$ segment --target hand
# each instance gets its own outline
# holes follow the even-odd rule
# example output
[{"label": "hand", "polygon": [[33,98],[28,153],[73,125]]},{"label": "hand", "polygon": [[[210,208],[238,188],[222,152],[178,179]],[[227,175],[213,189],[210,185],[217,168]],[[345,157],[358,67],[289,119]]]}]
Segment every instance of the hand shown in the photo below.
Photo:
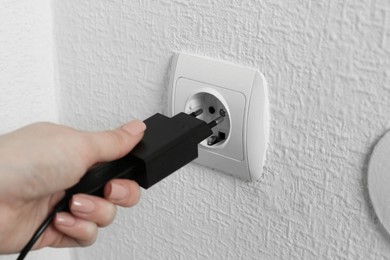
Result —
[{"label": "hand", "polygon": [[[64,190],[76,184],[88,169],[98,162],[110,161],[126,155],[142,138],[146,127],[143,122],[135,120],[115,130],[95,133],[76,130],[68,127],[47,123],[39,123],[28,126],[0,137],[0,253],[14,253],[20,251],[29,240],[37,228],[64,194]],[[54,220],[34,246],[34,249],[45,247],[63,247],[86,246],[91,245],[96,239],[98,228],[109,225],[114,219],[116,212],[116,205],[128,207],[135,205],[139,199],[139,186],[133,181],[118,179],[108,182],[104,190],[105,198],[101,198],[83,194],[74,195],[70,203],[70,213],[61,212],[57,214]]]}]

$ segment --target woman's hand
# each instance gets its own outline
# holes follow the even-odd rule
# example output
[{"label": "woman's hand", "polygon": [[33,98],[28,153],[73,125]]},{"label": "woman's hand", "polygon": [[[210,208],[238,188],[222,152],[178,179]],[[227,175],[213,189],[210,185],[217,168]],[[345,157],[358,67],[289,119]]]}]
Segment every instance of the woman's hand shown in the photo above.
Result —
[{"label": "woman's hand", "polygon": [[[146,127],[143,122],[135,120],[115,130],[100,132],[87,132],[49,123],[39,123],[28,126],[0,137],[0,253],[15,253],[21,250],[29,240],[37,228],[47,216],[58,201],[62,198],[66,189],[76,184],[88,169],[96,163],[114,160],[124,156],[141,140]],[[114,219],[116,212],[116,205],[130,207],[136,204],[139,199],[139,186],[134,182],[129,180],[115,179],[106,184],[104,192],[106,198],[101,198],[83,194],[74,195],[70,203],[70,213],[63,212],[57,213],[52,225],[49,226],[34,246],[34,249],[45,247],[63,247],[86,246],[91,245],[96,239],[98,228],[109,225]]]}]

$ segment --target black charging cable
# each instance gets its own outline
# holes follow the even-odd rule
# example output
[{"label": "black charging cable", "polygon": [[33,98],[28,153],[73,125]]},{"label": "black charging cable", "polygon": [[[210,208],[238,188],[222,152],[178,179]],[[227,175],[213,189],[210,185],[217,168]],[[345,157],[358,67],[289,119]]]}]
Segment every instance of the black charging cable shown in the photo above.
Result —
[{"label": "black charging cable", "polygon": [[170,118],[158,113],[149,118],[144,121],[147,127],[142,141],[127,155],[117,160],[99,164],[93,167],[80,179],[79,183],[67,190],[63,199],[56,205],[52,211],[35,232],[30,240],[22,250],[16,260],[23,260],[33,246],[55,217],[56,213],[64,211],[69,211],[69,203],[73,195],[80,193],[104,197],[104,187],[106,183],[112,179],[120,178],[134,180],[142,187],[147,189],[198,157],[198,144],[213,134],[211,129],[223,121],[223,115],[208,123],[195,117],[203,113],[203,109],[198,109],[190,114],[180,113]]}]

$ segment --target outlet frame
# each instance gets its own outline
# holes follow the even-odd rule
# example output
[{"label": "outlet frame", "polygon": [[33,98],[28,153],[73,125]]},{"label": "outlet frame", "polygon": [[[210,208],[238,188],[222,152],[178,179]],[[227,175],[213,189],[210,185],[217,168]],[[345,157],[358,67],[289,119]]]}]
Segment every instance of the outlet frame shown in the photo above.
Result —
[{"label": "outlet frame", "polygon": [[229,174],[244,180],[254,181],[260,178],[263,171],[263,166],[265,159],[268,140],[269,117],[267,84],[264,77],[258,70],[251,68],[212,59],[184,53],[175,54],[172,60],[169,87],[168,106],[168,116],[184,111],[189,98],[193,95],[200,92],[210,93],[217,97],[221,97],[221,101],[225,102],[230,114],[231,137],[224,146],[216,147],[209,147],[199,146],[199,156],[195,162]]}]

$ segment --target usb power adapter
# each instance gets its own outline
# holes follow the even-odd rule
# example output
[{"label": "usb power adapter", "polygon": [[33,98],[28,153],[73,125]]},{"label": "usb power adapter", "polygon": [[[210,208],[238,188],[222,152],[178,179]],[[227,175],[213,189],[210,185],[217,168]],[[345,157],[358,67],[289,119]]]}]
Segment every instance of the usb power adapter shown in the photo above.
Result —
[{"label": "usb power adapter", "polygon": [[80,181],[77,185],[67,190],[68,197],[78,193],[85,193],[99,196],[103,196],[103,188],[108,181],[115,178],[122,178],[134,180],[142,187],[147,189],[198,157],[198,144],[212,134],[211,127],[214,121],[210,125],[205,122],[185,113],[180,113],[171,118],[165,116],[157,113],[144,121],[147,127],[143,138],[139,144],[128,154],[122,158],[114,161],[100,164],[89,170]]},{"label": "usb power adapter", "polygon": [[142,187],[147,189],[198,157],[198,144],[207,138],[212,135],[212,128],[223,120],[223,115],[216,119],[207,123],[195,117],[204,112],[200,109],[188,115],[184,113],[180,113],[170,118],[158,113],[149,118],[144,121],[147,127],[143,138],[139,144],[128,154],[122,158],[114,161],[99,164],[90,169],[81,179],[79,183],[67,190],[65,196],[56,206],[53,211],[36,231],[29,242],[23,249],[17,259],[20,260],[24,258],[35,243],[54,218],[57,212],[65,211],[69,211],[69,201],[74,194],[83,193],[103,197],[104,186],[109,180],[117,178],[130,179],[135,181]]}]

